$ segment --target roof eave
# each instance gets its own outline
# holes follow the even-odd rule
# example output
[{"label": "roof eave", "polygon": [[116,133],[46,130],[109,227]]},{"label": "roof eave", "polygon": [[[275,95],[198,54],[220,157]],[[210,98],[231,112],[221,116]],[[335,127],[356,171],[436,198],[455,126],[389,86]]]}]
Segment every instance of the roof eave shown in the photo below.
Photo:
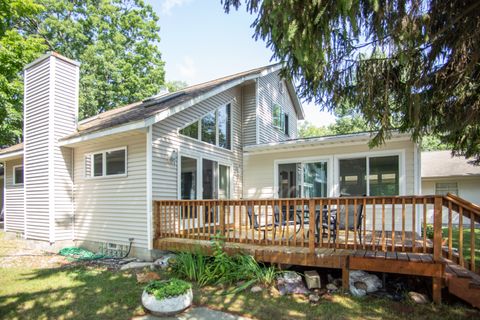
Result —
[{"label": "roof eave", "polygon": [[24,157],[23,156],[23,150],[19,150],[17,151],[9,152],[4,154],[0,154],[0,161],[7,161],[16,159]]}]

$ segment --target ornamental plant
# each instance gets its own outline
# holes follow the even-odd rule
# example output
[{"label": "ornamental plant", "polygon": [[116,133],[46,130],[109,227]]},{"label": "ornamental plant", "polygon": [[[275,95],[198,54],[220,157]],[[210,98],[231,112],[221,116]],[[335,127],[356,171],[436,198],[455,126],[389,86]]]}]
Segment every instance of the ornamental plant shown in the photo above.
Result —
[{"label": "ornamental plant", "polygon": [[145,287],[145,291],[150,294],[156,296],[154,297],[158,300],[175,297],[184,294],[192,288],[191,284],[185,281],[176,278],[172,278],[167,280],[156,280],[152,281]]}]

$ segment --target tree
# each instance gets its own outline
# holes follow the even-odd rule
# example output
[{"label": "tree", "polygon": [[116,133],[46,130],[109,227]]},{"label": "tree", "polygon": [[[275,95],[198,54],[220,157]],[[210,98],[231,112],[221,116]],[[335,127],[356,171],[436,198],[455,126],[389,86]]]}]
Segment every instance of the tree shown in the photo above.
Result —
[{"label": "tree", "polygon": [[[428,0],[349,0],[327,1],[305,0],[280,1],[270,0],[245,0],[247,11],[258,16],[253,23],[254,37],[264,39],[273,51],[273,57],[285,62],[286,68],[283,74],[297,80],[299,95],[308,101],[314,101],[330,112],[348,106],[364,116],[368,126],[379,129],[372,141],[372,145],[379,145],[389,138],[393,128],[411,133],[414,140],[419,141],[422,136],[433,135],[440,137],[442,143],[451,145],[453,154],[473,157],[476,163],[480,164],[480,40],[480,2],[475,0],[454,0],[450,1]],[[238,9],[242,0],[223,0],[224,9],[228,13],[231,8]]]},{"label": "tree", "polygon": [[33,0],[0,0],[0,135],[0,144],[11,144],[21,140],[22,126],[22,103],[23,85],[21,71],[25,64],[32,61],[47,50],[54,51],[81,62],[80,73],[80,118],[96,115],[101,112],[155,95],[164,83],[164,66],[158,46],[159,38],[158,18],[151,7],[140,0],[89,0],[81,1],[59,0],[42,0],[40,5]]},{"label": "tree", "polygon": [[311,137],[333,135],[337,135],[355,133],[369,131],[369,129],[364,121],[361,117],[357,116],[345,116],[337,119],[336,118],[336,122],[327,126],[318,127],[311,123],[307,121],[300,125],[298,133],[300,137]]},{"label": "tree", "polygon": [[6,145],[19,142],[22,134],[22,128],[23,118],[22,114],[23,88],[23,82],[20,75],[24,66],[39,56],[46,48],[43,39],[37,35],[25,34],[20,31],[29,23],[30,19],[36,15],[44,9],[41,5],[36,4],[32,1],[24,0],[0,0],[0,146]]}]

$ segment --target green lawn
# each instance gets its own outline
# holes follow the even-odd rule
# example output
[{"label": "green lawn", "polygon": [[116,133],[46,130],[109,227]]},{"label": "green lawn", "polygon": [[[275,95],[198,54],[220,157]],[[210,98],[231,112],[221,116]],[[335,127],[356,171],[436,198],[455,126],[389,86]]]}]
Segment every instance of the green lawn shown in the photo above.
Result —
[{"label": "green lawn", "polygon": [[[470,261],[471,247],[471,234],[469,226],[468,228],[463,228],[463,255],[466,260]],[[480,229],[476,227],[475,232],[475,256],[476,266],[480,269]],[[452,228],[452,244],[453,248],[459,248],[459,238],[460,232],[459,228],[455,227],[456,228]],[[442,230],[442,234],[444,238],[448,238],[448,227],[444,227]]]},{"label": "green lawn", "polygon": [[[43,257],[31,253],[25,254],[20,247],[22,242],[4,240],[0,232],[0,319],[125,319],[144,314],[140,302],[140,296],[144,285],[137,284],[135,273],[110,271],[103,268],[66,264],[66,260],[48,267],[37,268]],[[322,298],[319,304],[311,305],[304,296],[280,296],[276,290],[265,289],[259,293],[253,293],[246,291],[236,294],[225,294],[230,288],[209,287],[199,288],[194,286],[194,303],[215,309],[248,316],[258,319],[389,319],[445,319],[480,318],[480,312],[460,305],[414,305],[408,301],[402,303],[372,298],[354,298],[348,295],[339,294]],[[19,262],[19,266],[10,264],[13,253],[21,254],[13,258]],[[166,279],[169,274],[161,273],[161,278]]]}]

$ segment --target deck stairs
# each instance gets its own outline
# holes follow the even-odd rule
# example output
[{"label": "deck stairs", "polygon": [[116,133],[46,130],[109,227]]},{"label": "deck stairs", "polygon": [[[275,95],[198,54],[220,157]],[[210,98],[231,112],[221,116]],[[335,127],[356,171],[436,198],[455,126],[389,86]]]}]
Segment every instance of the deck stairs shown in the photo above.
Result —
[{"label": "deck stairs", "polygon": [[445,259],[445,265],[444,284],[448,289],[449,293],[467,302],[476,308],[480,308],[480,275],[473,272],[449,260]]}]

